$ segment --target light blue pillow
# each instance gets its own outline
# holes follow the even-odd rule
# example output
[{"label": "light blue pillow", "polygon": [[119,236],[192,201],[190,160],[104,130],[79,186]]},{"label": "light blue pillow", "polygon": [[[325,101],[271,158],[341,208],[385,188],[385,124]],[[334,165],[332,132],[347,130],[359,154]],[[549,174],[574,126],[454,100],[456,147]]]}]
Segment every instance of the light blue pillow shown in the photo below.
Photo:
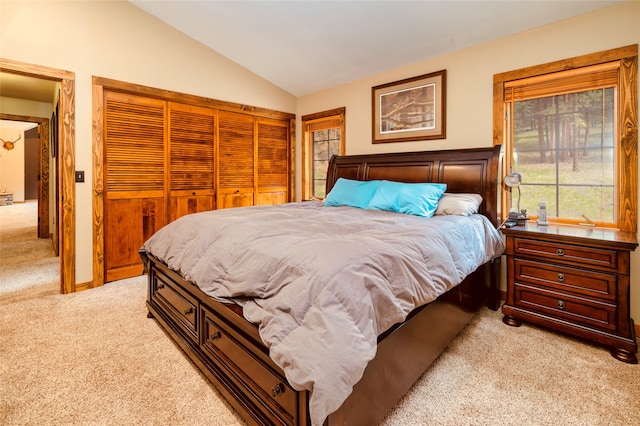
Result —
[{"label": "light blue pillow", "polygon": [[369,209],[383,210],[420,216],[427,218],[433,216],[438,206],[438,202],[447,188],[447,184],[433,183],[405,183],[389,181],[380,181],[375,193],[371,199],[368,206]]},{"label": "light blue pillow", "polygon": [[367,207],[378,186],[381,181],[361,181],[339,178],[336,182],[324,201],[324,205],[329,206],[348,206],[361,208],[363,209]]}]

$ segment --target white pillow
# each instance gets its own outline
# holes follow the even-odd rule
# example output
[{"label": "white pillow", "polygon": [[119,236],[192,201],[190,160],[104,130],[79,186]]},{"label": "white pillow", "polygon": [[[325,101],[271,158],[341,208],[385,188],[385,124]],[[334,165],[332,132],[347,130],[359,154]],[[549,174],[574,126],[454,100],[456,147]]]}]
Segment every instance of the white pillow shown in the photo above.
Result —
[{"label": "white pillow", "polygon": [[483,200],[482,196],[478,194],[452,193],[444,193],[438,204],[435,215],[453,215],[468,216],[477,213],[480,205]]}]

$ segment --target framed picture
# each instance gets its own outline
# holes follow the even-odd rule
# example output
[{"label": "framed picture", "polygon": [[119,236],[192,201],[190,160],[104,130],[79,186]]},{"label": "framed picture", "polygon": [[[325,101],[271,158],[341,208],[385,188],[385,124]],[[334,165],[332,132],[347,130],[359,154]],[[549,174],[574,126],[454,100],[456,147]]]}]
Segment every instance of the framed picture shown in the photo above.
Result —
[{"label": "framed picture", "polygon": [[381,85],[372,88],[373,133],[373,143],[380,143],[425,140],[444,139],[446,134],[446,70],[440,71]]}]

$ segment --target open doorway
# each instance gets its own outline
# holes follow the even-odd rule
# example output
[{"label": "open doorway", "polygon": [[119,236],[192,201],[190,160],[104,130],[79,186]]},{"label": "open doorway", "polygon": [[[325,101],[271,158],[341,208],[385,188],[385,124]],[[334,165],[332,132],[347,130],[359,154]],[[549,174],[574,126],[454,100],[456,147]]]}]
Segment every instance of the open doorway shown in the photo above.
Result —
[{"label": "open doorway", "polygon": [[[50,206],[55,199],[55,174],[48,173],[56,161],[50,154],[50,129],[56,127],[51,125],[48,118],[15,115],[11,116],[4,114],[0,123],[0,139],[3,143],[0,152],[0,191],[3,197],[0,208],[0,305],[60,293],[60,260],[58,256],[56,240],[58,233],[49,234],[49,229],[56,229],[57,217],[56,210]],[[43,109],[52,109],[52,103],[40,102],[3,97],[3,110],[9,110],[16,104],[29,107],[38,106]],[[49,86],[53,94],[56,88],[55,84]],[[55,226],[49,226],[50,220]]]},{"label": "open doorway", "polygon": [[[55,140],[55,135],[50,134],[50,129],[57,127],[46,118],[5,114],[0,112],[0,138],[5,138],[9,140],[10,145],[4,144],[0,161],[0,192],[11,197],[13,202],[35,201],[37,205],[37,237],[42,238],[52,238],[56,255],[58,255],[58,234],[55,226],[59,221],[59,214],[54,202],[57,198],[56,185],[56,160],[50,154],[50,140]],[[9,102],[3,102],[3,106]],[[54,231],[50,235],[50,229]]]},{"label": "open doorway", "polygon": [[[59,144],[56,152],[60,166],[59,173],[55,178],[59,192],[56,198],[59,214],[59,220],[55,227],[58,233],[60,252],[60,293],[76,292],[75,262],[75,194],[74,174],[75,166],[75,75],[71,72],[37,65],[24,63],[0,58],[0,74],[23,76],[38,79],[58,82],[60,86],[59,107],[59,116],[56,121],[59,126],[56,133],[59,137]],[[3,110],[0,114],[1,119],[10,119],[15,115],[5,110],[3,105]],[[2,93],[6,93],[4,87]]]}]

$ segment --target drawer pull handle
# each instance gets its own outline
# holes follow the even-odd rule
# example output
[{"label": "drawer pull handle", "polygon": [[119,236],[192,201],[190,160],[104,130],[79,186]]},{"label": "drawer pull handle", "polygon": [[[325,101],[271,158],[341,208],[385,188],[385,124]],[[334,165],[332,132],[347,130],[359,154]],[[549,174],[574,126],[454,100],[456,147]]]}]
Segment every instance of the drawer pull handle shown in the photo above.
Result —
[{"label": "drawer pull handle", "polygon": [[563,256],[565,254],[563,249],[559,248],[556,250],[556,254],[559,256]]},{"label": "drawer pull handle", "polygon": [[160,283],[158,284],[157,285],[156,289],[159,290],[163,289],[165,286],[166,285]]},{"label": "drawer pull handle", "polygon": [[564,310],[565,308],[565,303],[561,300],[560,299],[557,303],[557,307],[561,310]]},{"label": "drawer pull handle", "polygon": [[189,307],[188,309],[184,310],[184,315],[189,315],[193,313],[194,311],[193,307]]},{"label": "drawer pull handle", "polygon": [[273,398],[277,398],[283,393],[285,389],[283,384],[281,383],[279,383],[273,387],[271,391]]},{"label": "drawer pull handle", "polygon": [[564,274],[560,273],[558,273],[557,277],[558,281],[563,282],[564,282],[565,278]]},{"label": "drawer pull handle", "polygon": [[222,337],[221,332],[217,331],[211,335],[210,340],[214,341],[220,339]]}]

